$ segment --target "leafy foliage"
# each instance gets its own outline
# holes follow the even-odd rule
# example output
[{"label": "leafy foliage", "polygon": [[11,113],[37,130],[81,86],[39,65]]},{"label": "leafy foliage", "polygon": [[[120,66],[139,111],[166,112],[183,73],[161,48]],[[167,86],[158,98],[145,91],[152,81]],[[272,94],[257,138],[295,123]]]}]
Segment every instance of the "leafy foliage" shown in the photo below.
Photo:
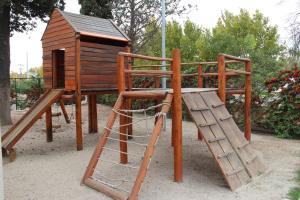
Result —
[{"label": "leafy foliage", "polygon": [[86,15],[98,17],[107,19],[110,18],[110,20],[113,16],[112,15],[112,0],[78,0],[79,4],[81,4],[81,6],[80,13]]},{"label": "leafy foliage", "polygon": [[297,173],[296,181],[297,185],[297,187],[291,189],[289,193],[289,196],[291,200],[299,200],[300,198],[300,170],[298,170]]},{"label": "leafy foliage", "polygon": [[52,12],[55,7],[59,7],[59,8],[63,9],[65,4],[64,0],[25,0],[27,1],[21,0],[8,0],[5,5],[9,5],[11,10],[10,15],[10,29],[11,33],[14,31],[19,32],[23,32],[28,30],[32,30],[36,25],[36,21],[32,19],[38,18],[45,22],[47,21],[48,17]]},{"label": "leafy foliage", "polygon": [[273,78],[266,82],[266,86],[270,94],[269,110],[267,117],[267,121],[270,126],[274,129],[276,134],[281,137],[285,137],[300,136],[300,74],[300,69],[296,68],[292,70],[285,70],[280,72],[277,77],[273,77]]}]

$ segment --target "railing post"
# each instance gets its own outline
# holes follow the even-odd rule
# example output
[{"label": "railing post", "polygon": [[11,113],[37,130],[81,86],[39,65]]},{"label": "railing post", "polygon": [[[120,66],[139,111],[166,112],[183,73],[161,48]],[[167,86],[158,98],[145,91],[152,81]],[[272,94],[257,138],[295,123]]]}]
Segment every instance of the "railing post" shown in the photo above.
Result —
[{"label": "railing post", "polygon": [[179,49],[175,49],[172,53],[172,66],[173,76],[172,80],[173,96],[174,94],[173,101],[173,107],[172,124],[172,129],[174,137],[174,170],[174,180],[177,182],[181,182],[183,178],[183,174],[182,153],[182,107],[181,86],[181,68],[180,70],[181,64],[180,51]]},{"label": "railing post", "polygon": [[[198,85],[197,83],[198,88],[203,88],[203,69],[201,64],[199,64],[197,69],[198,73],[198,79],[197,81]],[[203,140],[203,137],[200,131],[198,129],[198,140]]]},{"label": "railing post", "polygon": [[[120,135],[119,133],[120,143],[120,161],[122,164],[126,164],[128,162],[127,149],[127,140],[126,131],[127,127],[123,125],[126,124],[126,117],[121,115],[119,117],[120,122],[119,120],[120,127],[119,129]],[[121,92],[124,92],[126,88],[125,85],[126,85],[125,78],[125,66],[124,62],[125,62],[124,56],[120,55],[118,55],[118,86],[119,94],[121,94]],[[126,101],[122,103],[122,105],[120,109],[124,109],[125,105],[126,105]]]},{"label": "railing post", "polygon": [[[127,124],[130,124],[127,128],[128,139],[132,139],[133,130],[132,119],[133,118],[128,117],[127,120]],[[133,79],[131,75],[129,73],[127,79],[128,80],[127,84],[129,92],[130,91],[131,91],[133,87]],[[128,98],[126,101],[126,109],[132,109],[132,99]],[[128,70],[132,70],[132,63],[133,59],[130,57],[128,57]],[[127,47],[126,50],[126,52],[130,53],[130,47]],[[126,113],[131,116],[132,116],[132,113]]]},{"label": "railing post", "polygon": [[[250,141],[251,139],[251,93],[252,87],[251,78],[251,74],[246,74],[245,83],[245,131],[244,135],[247,140]],[[248,60],[245,64],[245,71],[251,73],[251,62],[249,61]]]},{"label": "railing post", "polygon": [[224,55],[218,55],[218,87],[218,94],[222,102],[226,103],[226,81],[225,64],[225,59]]}]

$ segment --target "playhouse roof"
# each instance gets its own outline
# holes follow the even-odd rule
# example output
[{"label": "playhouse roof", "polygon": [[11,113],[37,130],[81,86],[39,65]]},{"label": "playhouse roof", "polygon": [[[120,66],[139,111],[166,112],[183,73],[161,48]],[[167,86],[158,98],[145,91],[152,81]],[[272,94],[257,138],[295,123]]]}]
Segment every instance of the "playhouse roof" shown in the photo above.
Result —
[{"label": "playhouse roof", "polygon": [[118,26],[115,25],[111,19],[107,19],[95,17],[84,15],[76,14],[63,11],[57,9],[62,15],[65,19],[72,27],[75,31],[76,32],[81,34],[79,35],[84,35],[88,36],[105,38],[126,41],[130,41],[130,39],[124,32],[120,30]]}]

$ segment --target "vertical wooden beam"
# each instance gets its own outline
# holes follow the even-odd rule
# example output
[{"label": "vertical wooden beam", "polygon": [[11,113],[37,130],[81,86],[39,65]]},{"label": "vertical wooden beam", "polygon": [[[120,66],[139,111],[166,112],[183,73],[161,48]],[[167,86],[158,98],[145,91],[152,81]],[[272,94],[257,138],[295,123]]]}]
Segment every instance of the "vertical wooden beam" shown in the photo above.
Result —
[{"label": "vertical wooden beam", "polygon": [[[119,132],[122,134],[119,134],[120,142],[120,161],[122,164],[126,164],[128,162],[127,149],[127,143],[126,131],[127,127],[122,125],[126,124],[126,117],[125,117],[121,115],[119,116],[120,120],[120,128]],[[118,59],[118,86],[119,94],[121,94],[121,92],[125,91],[126,87],[125,88],[126,83],[125,76],[125,63],[124,65],[125,60],[124,56],[120,56],[119,54]],[[121,107],[123,110],[126,104],[124,102]]]},{"label": "vertical wooden beam", "polygon": [[65,108],[64,102],[63,99],[60,99],[59,101],[61,108],[62,111],[66,122],[67,123],[69,124],[70,123],[70,119]]},{"label": "vertical wooden beam", "polygon": [[[246,74],[245,83],[245,131],[244,135],[247,140],[250,141],[251,139],[251,93],[252,87],[251,78],[251,74]],[[248,60],[245,64],[245,71],[247,72],[251,72],[251,62],[249,61]]]},{"label": "vertical wooden beam", "polygon": [[222,102],[223,100],[224,104],[226,100],[226,82],[225,65],[225,57],[223,55],[219,55],[217,61],[218,59],[218,94]]},{"label": "vertical wooden beam", "polygon": [[83,143],[82,124],[82,119],[81,100],[81,93],[80,74],[80,37],[81,36],[77,35],[76,40],[76,69],[75,74],[76,88],[75,93],[76,111],[76,136],[77,150],[79,151],[83,149]]},{"label": "vertical wooden beam", "polygon": [[[198,88],[203,88],[203,68],[201,64],[199,64],[197,69],[198,73],[198,79],[197,81],[198,85],[197,83]],[[203,140],[203,137],[200,131],[198,129],[198,140]]]},{"label": "vertical wooden beam", "polygon": [[97,115],[97,107],[96,100],[97,96],[93,94],[94,95],[88,95],[88,118],[89,124],[88,122],[89,128],[89,133],[96,133],[98,132]]},{"label": "vertical wooden beam", "polygon": [[[160,88],[160,83],[161,79],[159,77],[155,77],[154,80],[154,87],[156,88]],[[155,108],[155,113],[157,113],[161,110],[159,108]],[[155,100],[155,104],[157,105],[161,102],[159,100]],[[160,70],[160,68],[159,67],[155,67],[155,70]],[[155,125],[157,121],[157,116],[155,119]]]},{"label": "vertical wooden beam", "polygon": [[174,121],[172,124],[173,128],[172,129],[174,136],[174,180],[177,182],[181,182],[183,177],[183,173],[182,152],[182,107],[181,86],[181,68],[180,70],[181,64],[180,51],[179,49],[175,49],[172,53],[172,64],[173,76],[172,80],[173,94],[174,95],[173,100],[173,105],[174,103],[173,110],[174,114],[172,116],[172,120]]},{"label": "vertical wooden beam", "polygon": [[[131,124],[132,122],[132,118],[127,117],[129,118],[127,118],[127,123],[131,125],[128,125],[127,129],[128,139],[132,139],[133,129],[133,125]],[[128,80],[127,87],[128,85],[128,90],[131,91],[133,87],[133,80],[131,75],[128,75]],[[132,109],[132,99],[127,99],[126,102],[126,109]],[[131,70],[132,70],[132,66],[131,62],[134,60],[130,57],[126,58],[128,59],[128,69]],[[131,52],[130,47],[126,47],[126,52],[130,53]],[[132,113],[126,113],[131,116],[132,116]]]},{"label": "vertical wooden beam", "polygon": [[46,110],[46,135],[47,142],[52,142],[53,140],[53,136],[52,121],[52,115],[51,104],[49,108],[49,109]]}]

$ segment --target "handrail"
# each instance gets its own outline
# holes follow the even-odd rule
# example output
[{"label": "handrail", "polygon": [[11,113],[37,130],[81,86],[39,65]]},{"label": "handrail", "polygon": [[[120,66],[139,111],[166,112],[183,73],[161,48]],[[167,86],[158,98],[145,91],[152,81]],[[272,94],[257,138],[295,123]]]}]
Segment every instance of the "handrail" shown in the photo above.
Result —
[{"label": "handrail", "polygon": [[165,58],[157,57],[147,56],[139,54],[135,54],[123,52],[119,52],[118,55],[128,57],[143,59],[147,60],[160,61],[172,61],[172,59],[170,58]]},{"label": "handrail", "polygon": [[233,69],[226,68],[226,71],[230,72],[234,72],[240,74],[250,75],[252,73],[250,72],[245,71],[241,70]]},{"label": "handrail", "polygon": [[243,62],[249,62],[252,61],[248,58],[242,58],[230,55],[226,54],[219,54],[219,56],[223,56],[227,59],[238,61]]},{"label": "handrail", "polygon": [[[207,62],[195,62],[185,63],[181,63],[182,66],[195,65],[216,65],[219,63],[216,61],[209,61]],[[224,62],[227,64],[234,63],[241,63],[240,61],[234,60],[229,60]]]},{"label": "handrail", "polygon": [[173,75],[173,71],[169,71],[157,70],[125,70],[124,69],[125,73],[130,74],[138,74],[153,75]]}]

